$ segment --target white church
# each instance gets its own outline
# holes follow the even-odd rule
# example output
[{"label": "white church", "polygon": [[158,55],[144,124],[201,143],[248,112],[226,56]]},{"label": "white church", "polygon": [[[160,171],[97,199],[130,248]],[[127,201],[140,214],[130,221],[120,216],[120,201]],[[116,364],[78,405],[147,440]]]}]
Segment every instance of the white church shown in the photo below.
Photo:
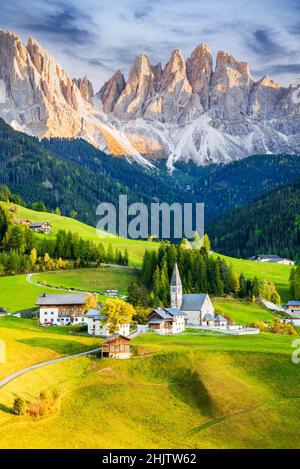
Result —
[{"label": "white church", "polygon": [[200,326],[222,328],[227,328],[227,320],[219,314],[215,315],[214,307],[208,294],[182,294],[182,284],[178,267],[176,262],[173,272],[170,288],[171,307],[162,309],[158,308],[152,311],[149,317],[148,328],[162,334],[169,334],[181,332],[188,326]]}]

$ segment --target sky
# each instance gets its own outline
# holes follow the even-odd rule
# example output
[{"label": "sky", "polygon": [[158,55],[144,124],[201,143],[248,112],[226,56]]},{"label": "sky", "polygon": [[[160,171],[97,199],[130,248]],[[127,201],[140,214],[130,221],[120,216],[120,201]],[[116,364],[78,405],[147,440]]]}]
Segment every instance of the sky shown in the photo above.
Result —
[{"label": "sky", "polygon": [[121,69],[127,78],[129,69],[136,55],[142,52],[148,54],[153,65],[161,61],[164,65],[168,60],[173,49],[180,48],[186,59],[196,46],[206,42],[211,48],[214,60],[218,50],[224,50],[232,54],[239,60],[248,61],[253,79],[258,79],[267,74],[283,85],[288,85],[300,76],[300,0],[209,0],[98,0],[0,0],[0,28],[17,32],[25,43],[31,35],[58,60],[73,78],[86,76],[92,81],[96,93],[102,85],[117,69]]}]

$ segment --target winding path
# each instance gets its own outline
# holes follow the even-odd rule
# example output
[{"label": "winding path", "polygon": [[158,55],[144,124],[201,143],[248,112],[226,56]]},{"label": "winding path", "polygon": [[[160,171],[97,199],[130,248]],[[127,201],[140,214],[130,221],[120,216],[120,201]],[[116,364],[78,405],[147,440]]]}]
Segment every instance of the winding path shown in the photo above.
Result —
[{"label": "winding path", "polygon": [[72,355],[66,356],[43,362],[31,366],[18,371],[12,374],[1,380],[0,381],[0,389],[11,381],[24,374],[28,372],[44,366],[45,366],[61,361],[77,357],[86,355],[100,351],[102,347],[84,352],[79,353]]},{"label": "winding path", "polygon": [[50,289],[57,290],[65,292],[65,291],[69,291],[72,293],[86,293],[86,291],[82,290],[76,290],[65,287],[66,288],[57,287],[53,286],[43,285],[40,283],[32,281],[31,277],[36,274],[32,273],[28,273],[26,277],[26,281],[31,284],[45,289],[45,288]]}]

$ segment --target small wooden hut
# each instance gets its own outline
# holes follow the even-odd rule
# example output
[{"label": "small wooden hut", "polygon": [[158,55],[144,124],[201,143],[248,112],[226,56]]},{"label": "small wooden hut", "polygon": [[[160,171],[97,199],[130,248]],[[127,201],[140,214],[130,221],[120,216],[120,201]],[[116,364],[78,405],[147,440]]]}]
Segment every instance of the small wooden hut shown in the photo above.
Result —
[{"label": "small wooden hut", "polygon": [[111,358],[116,358],[123,359],[130,358],[131,354],[130,345],[130,338],[123,336],[119,334],[115,334],[105,339],[101,344],[102,349],[101,354],[102,357]]}]

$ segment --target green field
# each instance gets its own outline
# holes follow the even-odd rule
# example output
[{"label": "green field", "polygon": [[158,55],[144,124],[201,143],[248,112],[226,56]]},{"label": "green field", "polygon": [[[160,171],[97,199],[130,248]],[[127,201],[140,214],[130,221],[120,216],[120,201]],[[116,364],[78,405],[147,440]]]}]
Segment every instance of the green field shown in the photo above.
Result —
[{"label": "green field", "polygon": [[292,267],[290,266],[275,264],[251,261],[242,259],[237,259],[215,253],[213,254],[216,258],[218,256],[224,259],[228,264],[232,264],[235,272],[242,273],[244,274],[246,278],[252,278],[256,276],[259,280],[268,280],[273,281],[276,285],[279,293],[283,302],[288,301],[289,299],[289,278],[290,272]]},{"label": "green field", "polygon": [[[0,389],[0,448],[254,448],[300,448],[300,366],[291,363],[292,337],[271,334],[237,337],[196,333],[165,337],[150,333],[136,338],[133,342],[137,354],[131,360],[93,359],[83,357],[61,362],[29,372]],[[32,323],[26,328],[26,320],[16,320],[15,324],[5,324],[2,319],[0,333],[13,343],[12,349],[14,353],[25,355],[23,347],[28,347],[27,354],[32,357],[36,353],[40,362],[42,353],[47,357],[63,351],[61,341],[73,341],[75,337],[41,331],[36,342],[36,331]],[[54,412],[46,417],[35,420],[28,416],[18,417],[11,413],[12,404],[15,396],[21,396],[29,401],[37,397],[42,390],[56,388],[61,396]],[[1,369],[2,375],[9,374],[10,365],[4,364]]]},{"label": "green field", "polygon": [[260,304],[248,302],[240,300],[234,300],[219,298],[213,299],[214,307],[220,309],[222,313],[230,317],[235,323],[239,324],[243,324],[247,325],[256,321],[264,321],[273,320],[277,317],[269,311],[263,308]]},{"label": "green field", "polygon": [[63,288],[71,288],[81,290],[104,293],[106,289],[118,289],[120,293],[124,295],[127,294],[128,286],[137,276],[138,271],[135,269],[114,265],[104,265],[98,268],[92,268],[42,273],[33,274],[31,278],[33,282],[46,282],[48,285]]},{"label": "green field", "polygon": [[0,339],[5,342],[6,350],[6,361],[4,365],[0,363],[0,379],[14,372],[31,365],[65,355],[82,352],[93,348],[99,344],[99,340],[92,337],[87,337],[70,335],[71,328],[65,327],[57,327],[45,328],[39,327],[37,319],[27,319],[11,317],[0,317]]},{"label": "green field", "polygon": [[[117,248],[123,250],[126,248],[128,249],[130,265],[140,267],[145,249],[158,249],[158,243],[134,240],[130,240],[110,235],[93,227],[68,217],[59,216],[55,214],[35,211],[16,205],[17,210],[14,214],[15,217],[19,219],[27,219],[33,222],[46,221],[52,225],[52,234],[48,237],[52,238],[55,236],[59,229],[76,233],[81,237],[97,243],[101,241],[106,248],[107,248],[111,242],[113,249]],[[4,206],[8,209],[12,204],[10,203],[0,202],[0,204]],[[95,214],[95,226],[97,221]],[[38,235],[42,238],[46,235]]]},{"label": "green field", "polygon": [[[26,280],[26,274],[20,275],[0,277],[0,307],[4,307],[10,312],[14,312],[34,307],[37,299],[43,292],[48,293],[54,293],[53,290],[46,287],[42,287],[36,286],[29,284]],[[62,291],[59,293],[69,293],[66,291]]]}]

